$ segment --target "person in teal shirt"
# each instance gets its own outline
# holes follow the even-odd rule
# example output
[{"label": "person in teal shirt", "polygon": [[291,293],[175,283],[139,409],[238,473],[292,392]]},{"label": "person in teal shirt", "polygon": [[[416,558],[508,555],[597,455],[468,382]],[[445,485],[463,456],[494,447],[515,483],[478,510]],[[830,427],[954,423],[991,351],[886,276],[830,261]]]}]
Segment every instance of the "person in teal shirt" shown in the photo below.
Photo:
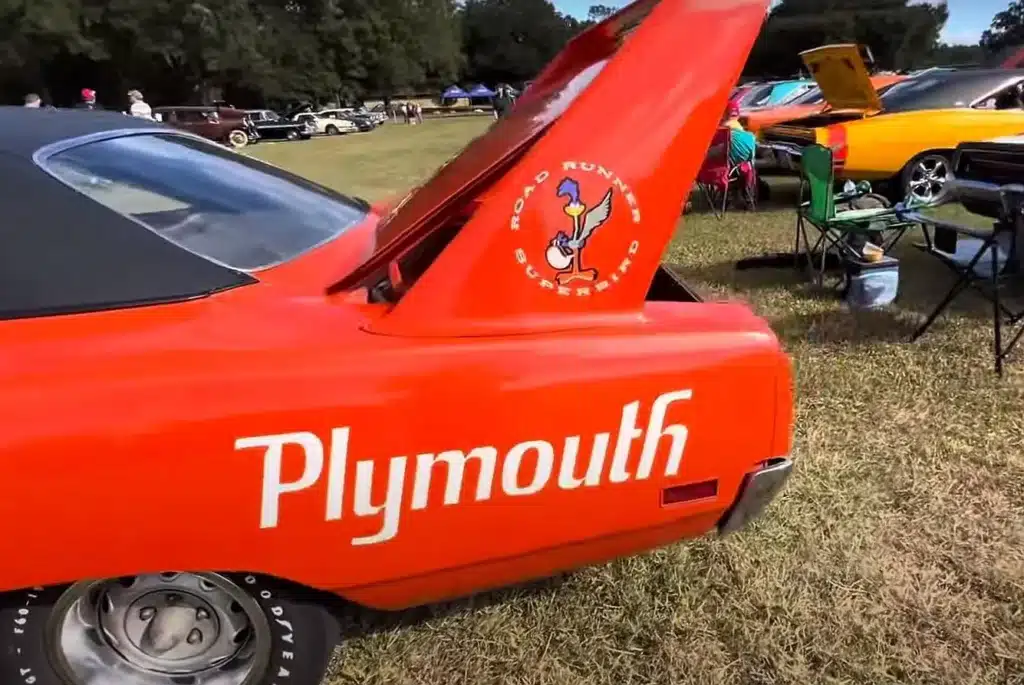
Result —
[{"label": "person in teal shirt", "polygon": [[745,130],[739,120],[740,111],[738,105],[730,103],[727,110],[724,125],[730,129],[730,166],[737,166],[744,162],[754,163],[756,148],[756,136],[752,133]]}]

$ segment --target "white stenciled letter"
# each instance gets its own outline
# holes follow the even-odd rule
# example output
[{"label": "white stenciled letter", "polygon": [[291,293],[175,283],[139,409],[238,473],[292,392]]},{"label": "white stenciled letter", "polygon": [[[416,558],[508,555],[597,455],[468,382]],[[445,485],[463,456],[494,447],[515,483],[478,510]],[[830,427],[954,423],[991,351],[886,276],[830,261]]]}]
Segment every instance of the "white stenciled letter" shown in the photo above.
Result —
[{"label": "white stenciled letter", "polygon": [[585,476],[581,479],[576,477],[576,467],[580,444],[580,436],[571,436],[566,439],[562,459],[559,470],[558,481],[559,488],[567,490],[579,488],[584,485],[592,487],[600,484],[610,439],[610,435],[606,433],[599,433],[595,437]]},{"label": "white stenciled letter", "polygon": [[618,435],[614,452],[609,480],[613,483],[619,483],[627,481],[630,476],[626,467],[633,441],[640,437],[644,432],[636,427],[636,421],[640,402],[636,401],[628,404],[623,407]]},{"label": "white stenciled letter", "polygon": [[376,544],[392,539],[397,534],[400,520],[400,509],[403,496],[407,458],[403,456],[391,458],[387,478],[385,499],[383,504],[375,505],[371,502],[374,466],[374,461],[360,461],[356,463],[355,489],[353,510],[356,515],[362,517],[381,515],[383,519],[380,530],[372,536],[356,537],[352,539],[352,544],[357,546]]},{"label": "white stenciled letter", "polygon": [[[260,528],[274,528],[278,525],[279,501],[282,494],[300,491],[311,487],[319,478],[323,470],[324,460],[323,444],[315,434],[308,432],[291,433],[240,438],[235,441],[235,450],[257,447],[265,448],[262,488]],[[305,458],[302,474],[298,480],[285,483],[281,479],[284,445],[293,444],[302,446]]]},{"label": "white stenciled letter", "polygon": [[427,507],[433,467],[439,462],[445,463],[447,468],[447,478],[443,501],[446,506],[460,503],[466,465],[470,459],[477,459],[480,468],[475,495],[476,501],[482,501],[490,498],[492,494],[493,482],[496,469],[497,451],[493,446],[473,448],[468,454],[458,450],[449,450],[436,455],[427,453],[417,455],[411,510],[419,510]]},{"label": "white stenciled letter", "polygon": [[[552,445],[545,441],[530,441],[518,444],[511,449],[507,455],[503,466],[502,477],[502,488],[506,494],[515,496],[536,494],[546,485],[552,474],[554,462],[554,451]],[[531,450],[535,450],[538,456],[536,468],[530,483],[520,488],[518,477],[524,455]]]},{"label": "white stenciled letter", "polygon": [[327,500],[325,520],[329,521],[341,519],[342,514],[343,498],[348,452],[349,428],[336,428],[332,430],[330,453],[328,460]]},{"label": "white stenciled letter", "polygon": [[671,446],[666,464],[665,476],[674,476],[678,474],[688,435],[688,428],[680,424],[664,425],[667,409],[673,402],[692,399],[692,390],[682,390],[663,394],[656,399],[653,405],[644,442],[638,470],[636,475],[637,479],[647,479],[650,475],[661,439],[667,436],[671,437]]}]

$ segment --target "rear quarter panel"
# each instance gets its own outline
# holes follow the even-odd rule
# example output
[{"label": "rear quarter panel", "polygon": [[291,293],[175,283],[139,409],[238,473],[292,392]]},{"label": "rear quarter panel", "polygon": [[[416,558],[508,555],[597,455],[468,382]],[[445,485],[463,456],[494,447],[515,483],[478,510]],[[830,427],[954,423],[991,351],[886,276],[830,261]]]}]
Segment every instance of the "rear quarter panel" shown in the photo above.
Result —
[{"label": "rear quarter panel", "polygon": [[844,175],[854,178],[879,179],[891,177],[899,173],[908,162],[920,153],[933,150],[953,150],[961,141],[1024,133],[1024,110],[983,110],[963,108],[959,109],[933,110],[885,114],[845,124],[849,149]]},{"label": "rear quarter panel", "polygon": [[[602,559],[592,545],[613,535],[634,535],[669,526],[679,538],[708,532],[735,497],[742,477],[779,446],[779,390],[781,352],[769,328],[741,305],[652,303],[641,318],[599,331],[484,339],[404,340],[361,332],[347,306],[298,301],[234,312],[197,303],[161,310],[83,317],[55,332],[28,321],[5,351],[0,399],[5,431],[0,454],[0,590],[167,569],[245,571],[270,574],[392,609],[458,595],[505,583],[502,566],[526,555],[561,552],[551,571]],[[419,473],[419,456],[491,446],[497,451],[496,470],[486,497],[479,497],[482,464],[470,459],[455,491],[448,493],[451,471],[442,463]],[[276,463],[252,438],[295,433],[311,434],[324,450],[319,467],[299,444],[287,444]],[[717,495],[662,507],[664,487],[718,480]],[[579,457],[572,475],[583,480],[594,453],[601,459],[591,483],[563,488],[565,453],[575,443]],[[638,478],[645,438],[672,427],[675,435],[651,441],[651,474]],[[652,430],[655,399],[678,392]],[[454,587],[430,581],[453,568],[465,573]],[[621,426],[630,405],[642,435]],[[527,443],[518,465],[509,468],[512,450]],[[667,469],[678,439],[679,469]],[[383,583],[397,584],[382,596],[372,591]],[[248,298],[245,288],[220,299]],[[276,482],[291,484],[288,492],[267,487]]]}]

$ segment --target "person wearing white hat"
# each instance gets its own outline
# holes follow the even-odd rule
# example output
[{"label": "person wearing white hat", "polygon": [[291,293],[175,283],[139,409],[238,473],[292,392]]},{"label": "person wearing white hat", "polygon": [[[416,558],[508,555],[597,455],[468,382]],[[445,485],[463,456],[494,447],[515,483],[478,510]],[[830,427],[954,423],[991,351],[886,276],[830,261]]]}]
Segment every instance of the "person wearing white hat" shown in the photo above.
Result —
[{"label": "person wearing white hat", "polygon": [[129,114],[132,116],[152,120],[154,119],[150,105],[144,101],[143,96],[139,90],[133,89],[127,93],[130,103]]}]

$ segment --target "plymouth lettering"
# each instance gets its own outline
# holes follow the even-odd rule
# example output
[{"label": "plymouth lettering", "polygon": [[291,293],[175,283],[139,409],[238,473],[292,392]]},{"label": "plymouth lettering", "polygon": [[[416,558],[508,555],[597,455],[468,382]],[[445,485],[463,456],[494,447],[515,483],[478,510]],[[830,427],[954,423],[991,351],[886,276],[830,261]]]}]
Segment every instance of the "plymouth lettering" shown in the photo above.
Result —
[{"label": "plymouth lettering", "polygon": [[[351,539],[352,545],[374,545],[393,539],[399,532],[403,504],[408,499],[409,511],[424,510],[430,505],[431,487],[438,474],[437,466],[443,463],[445,479],[439,503],[444,506],[458,505],[470,496],[476,502],[488,501],[498,492],[510,497],[533,496],[551,485],[561,490],[600,486],[605,477],[611,485],[650,478],[665,440],[669,441],[662,473],[667,477],[678,475],[688,436],[688,428],[681,424],[665,425],[667,410],[673,403],[692,399],[692,389],[665,392],[654,400],[645,426],[637,426],[641,402],[635,401],[623,406],[617,433],[600,432],[584,440],[582,435],[567,435],[559,449],[548,440],[525,440],[504,451],[494,446],[480,446],[467,450],[452,449],[433,453],[421,453],[411,459],[406,456],[355,461],[351,488],[346,488],[349,465],[350,426],[332,429],[327,451],[319,436],[309,431],[239,438],[235,443],[236,450],[263,449],[263,469],[259,519],[261,528],[275,528],[279,525],[281,500],[326,482],[325,521],[338,521],[346,515],[377,520],[381,526],[375,534]],[[301,473],[293,480],[282,479],[285,446],[300,446],[303,457]],[[372,491],[376,469],[387,468],[384,493]],[[634,447],[641,440],[639,458],[631,471],[630,459]],[[467,468],[472,463],[476,483],[467,483]],[[351,494],[351,510],[345,510],[345,496]]]}]

